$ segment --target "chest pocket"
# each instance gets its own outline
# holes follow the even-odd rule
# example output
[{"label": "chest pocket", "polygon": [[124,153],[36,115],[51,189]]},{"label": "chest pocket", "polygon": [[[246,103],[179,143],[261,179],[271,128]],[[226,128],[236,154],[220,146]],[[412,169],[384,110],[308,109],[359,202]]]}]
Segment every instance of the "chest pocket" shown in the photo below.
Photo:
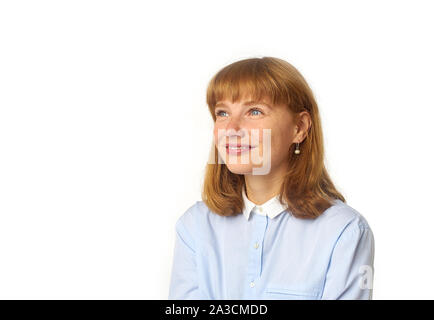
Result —
[{"label": "chest pocket", "polygon": [[270,285],[265,288],[265,298],[272,300],[317,300],[321,292],[319,289],[301,288],[297,286],[284,286],[286,287],[280,286]]}]

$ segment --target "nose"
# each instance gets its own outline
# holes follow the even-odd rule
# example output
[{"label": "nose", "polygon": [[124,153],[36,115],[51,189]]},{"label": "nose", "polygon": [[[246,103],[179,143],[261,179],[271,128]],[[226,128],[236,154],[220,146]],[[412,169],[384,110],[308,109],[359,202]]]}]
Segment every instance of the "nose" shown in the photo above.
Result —
[{"label": "nose", "polygon": [[230,130],[239,131],[240,129],[240,121],[238,117],[232,117],[228,122],[226,128],[226,130]]},{"label": "nose", "polygon": [[244,140],[247,138],[248,140],[248,135],[245,129],[241,128],[241,127],[237,125],[235,126],[228,126],[226,129],[225,133],[226,139],[226,143],[240,143],[242,142],[247,143],[249,142]]},{"label": "nose", "polygon": [[238,143],[244,141],[244,139],[248,138],[248,134],[247,129],[243,128],[242,119],[235,116],[227,120],[225,126],[219,128],[217,132],[217,137],[219,144],[234,143]]}]

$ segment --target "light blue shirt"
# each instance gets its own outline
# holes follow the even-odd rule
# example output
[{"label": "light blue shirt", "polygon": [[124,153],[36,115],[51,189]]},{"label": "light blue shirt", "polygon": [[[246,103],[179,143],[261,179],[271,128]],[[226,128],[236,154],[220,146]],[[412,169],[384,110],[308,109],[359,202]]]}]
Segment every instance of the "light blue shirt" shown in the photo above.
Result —
[{"label": "light blue shirt", "polygon": [[280,203],[277,196],[259,206],[250,201],[243,190],[244,208],[242,214],[228,217],[220,216],[210,211],[203,201],[198,201],[188,209],[176,222],[176,236],[169,292],[169,299],[300,299],[372,299],[372,293],[374,253],[374,239],[373,234],[366,220],[359,212],[340,200],[335,200],[334,204],[315,219],[302,219],[294,217],[288,208]]}]

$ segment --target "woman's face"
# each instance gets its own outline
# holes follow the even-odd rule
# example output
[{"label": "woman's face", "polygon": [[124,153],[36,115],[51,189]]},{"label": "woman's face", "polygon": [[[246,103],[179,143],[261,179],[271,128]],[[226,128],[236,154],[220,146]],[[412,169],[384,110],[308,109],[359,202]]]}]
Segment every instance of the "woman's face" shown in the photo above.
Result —
[{"label": "woman's face", "polygon": [[214,126],[214,142],[221,158],[231,172],[238,174],[252,174],[265,175],[280,168],[286,170],[289,152],[296,130],[291,112],[286,105],[272,105],[267,98],[258,102],[251,101],[250,97],[245,97],[235,104],[227,100],[217,101],[215,109],[216,120]]}]

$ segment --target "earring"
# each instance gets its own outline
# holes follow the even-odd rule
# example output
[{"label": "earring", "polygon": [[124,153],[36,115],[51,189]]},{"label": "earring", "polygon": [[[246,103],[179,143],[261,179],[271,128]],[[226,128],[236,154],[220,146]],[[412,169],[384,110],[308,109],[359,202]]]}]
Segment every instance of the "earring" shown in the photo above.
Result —
[{"label": "earring", "polygon": [[299,145],[299,143],[296,143],[296,148],[294,152],[296,154],[300,154]]}]

